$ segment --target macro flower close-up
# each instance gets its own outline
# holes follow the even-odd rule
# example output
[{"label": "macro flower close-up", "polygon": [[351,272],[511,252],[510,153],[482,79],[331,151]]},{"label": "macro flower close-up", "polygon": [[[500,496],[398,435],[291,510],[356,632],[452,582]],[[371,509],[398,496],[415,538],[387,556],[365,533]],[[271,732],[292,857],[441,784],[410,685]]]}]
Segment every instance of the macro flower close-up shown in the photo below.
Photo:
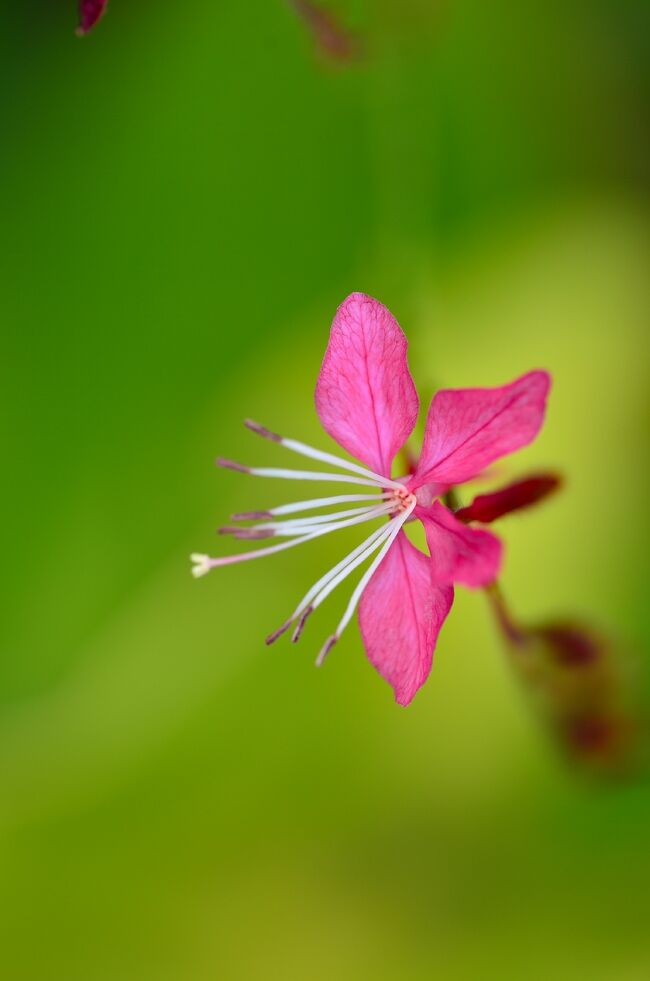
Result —
[{"label": "macro flower close-up", "polygon": [[176,0],[75,0],[7,4],[3,26],[0,281],[3,567],[0,627],[0,981],[647,981],[650,977],[647,885],[650,874],[649,360],[650,346],[650,3],[586,0],[209,0],[185,8]]},{"label": "macro flower close-up", "polygon": [[[413,431],[418,418],[419,400],[407,361],[407,339],[391,312],[376,299],[354,292],[341,304],[332,323],[330,338],[316,386],[315,403],[322,425],[332,438],[360,464],[283,437],[248,420],[248,428],[292,451],[335,468],[331,473],[249,467],[220,457],[218,464],[253,475],[296,480],[353,484],[366,491],[281,505],[268,510],[233,515],[239,521],[258,519],[256,525],[221,528],[241,539],[281,538],[280,544],[221,558],[193,552],[193,573],[197,578],[217,567],[266,556],[350,526],[382,522],[375,530],[310,588],[287,620],[266,640],[269,644],[293,626],[292,639],[297,642],[307,619],[331,592],[367,560],[373,558],[357,583],[338,626],[321,648],[316,664],[321,664],[357,610],[362,637],[369,660],[394,689],[396,701],[407,706],[429,675],[438,634],[452,606],[455,583],[471,587],[487,586],[497,578],[502,559],[502,542],[490,532],[466,526],[441,500],[455,487],[476,478],[495,461],[531,443],[542,426],[550,380],[546,371],[535,370],[502,387],[441,390],[435,396],[427,413],[422,451],[411,472],[392,477],[395,460]],[[404,525],[415,519],[423,524],[429,555],[418,549],[405,534]],[[307,517],[275,518],[353,504],[357,506]]]}]

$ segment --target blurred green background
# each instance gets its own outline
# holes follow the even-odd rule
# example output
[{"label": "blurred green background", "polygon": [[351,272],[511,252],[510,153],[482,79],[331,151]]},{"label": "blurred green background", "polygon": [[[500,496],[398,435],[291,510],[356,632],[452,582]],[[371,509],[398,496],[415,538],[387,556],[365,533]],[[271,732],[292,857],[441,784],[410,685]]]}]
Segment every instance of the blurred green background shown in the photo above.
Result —
[{"label": "blurred green background", "polygon": [[1,318],[0,400],[4,451],[0,719],[0,954],[6,981],[201,981],[205,979],[647,979],[650,975],[648,908],[650,787],[641,779],[601,787],[580,777],[559,759],[513,678],[482,594],[459,590],[428,683],[406,711],[367,662],[353,626],[320,672],[312,659],[346,600],[335,594],[298,645],[262,643],[315,578],[357,540],[351,531],[272,559],[190,579],[188,553],[229,548],[213,531],[233,511],[282,503],[287,489],[213,468],[216,453],[255,462],[279,462],[281,452],[242,430],[246,415],[325,448],[311,398],[333,311],[350,290],[368,291],[390,306],[410,336],[412,369],[424,399],[437,387],[502,383],[535,366],[551,369],[555,384],[546,428],[536,444],[505,465],[509,475],[548,465],[567,475],[566,491],[537,510],[501,523],[508,550],[503,584],[518,614],[530,619],[575,613],[644,656],[648,649],[648,348],[650,6],[640,1],[382,0],[331,5],[361,38],[365,57],[344,67],[318,56],[306,25],[284,0],[110,3],[106,17],[88,39],[74,38],[75,5],[30,1],[2,5]]}]

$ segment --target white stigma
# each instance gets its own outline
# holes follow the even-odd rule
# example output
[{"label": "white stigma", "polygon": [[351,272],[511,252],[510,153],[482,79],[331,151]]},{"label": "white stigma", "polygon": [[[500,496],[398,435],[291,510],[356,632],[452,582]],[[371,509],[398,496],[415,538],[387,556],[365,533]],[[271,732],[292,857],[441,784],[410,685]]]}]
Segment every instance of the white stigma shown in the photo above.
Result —
[{"label": "white stigma", "polygon": [[193,576],[197,578],[204,576],[211,570],[211,560],[209,555],[198,553],[192,553],[190,556],[190,560],[193,564],[191,571]]}]

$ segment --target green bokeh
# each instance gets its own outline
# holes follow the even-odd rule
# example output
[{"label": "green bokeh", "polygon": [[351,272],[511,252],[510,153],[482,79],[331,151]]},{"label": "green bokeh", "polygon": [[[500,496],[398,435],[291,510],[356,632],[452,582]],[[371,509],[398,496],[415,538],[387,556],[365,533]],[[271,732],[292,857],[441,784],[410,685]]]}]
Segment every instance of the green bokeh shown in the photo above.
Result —
[{"label": "green bokeh", "polygon": [[461,591],[440,639],[432,678],[407,710],[397,708],[351,628],[322,671],[313,671],[313,656],[346,599],[333,596],[297,647],[261,643],[313,581],[340,556],[344,537],[192,581],[187,553],[226,547],[212,534],[229,512],[280,503],[286,489],[212,468],[217,453],[271,464],[281,451],[241,430],[246,415],[324,447],[311,396],[334,308],[354,288],[379,296],[398,316],[411,339],[411,366],[424,399],[439,386],[499,384],[537,365],[552,370],[555,384],[546,428],[536,444],[505,465],[507,475],[549,465],[567,475],[566,491],[534,513],[502,522],[508,553],[503,585],[522,617],[577,614],[643,657],[648,649],[648,267],[650,262],[648,9],[640,3],[386,0],[329,6],[348,16],[364,41],[365,60],[342,69],[318,59],[303,25],[284,1],[127,4],[114,0],[97,31],[82,42],[73,36],[74,6],[32,2],[3,9],[3,104],[0,400],[5,463],[0,688],[0,973],[10,981],[199,981],[203,979],[590,979],[640,981],[650,975],[648,908],[650,788],[642,779],[603,788],[581,779],[557,757],[511,675],[482,595]]}]

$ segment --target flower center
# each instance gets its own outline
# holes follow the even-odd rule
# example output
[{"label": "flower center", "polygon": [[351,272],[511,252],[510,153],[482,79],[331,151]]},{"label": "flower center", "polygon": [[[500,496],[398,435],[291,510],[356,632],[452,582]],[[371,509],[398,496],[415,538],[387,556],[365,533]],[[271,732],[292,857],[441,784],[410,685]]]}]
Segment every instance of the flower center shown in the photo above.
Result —
[{"label": "flower center", "polygon": [[383,492],[387,495],[387,503],[391,504],[392,508],[390,512],[390,517],[396,517],[409,509],[412,510],[416,502],[416,495],[405,488],[398,489],[388,488]]}]

